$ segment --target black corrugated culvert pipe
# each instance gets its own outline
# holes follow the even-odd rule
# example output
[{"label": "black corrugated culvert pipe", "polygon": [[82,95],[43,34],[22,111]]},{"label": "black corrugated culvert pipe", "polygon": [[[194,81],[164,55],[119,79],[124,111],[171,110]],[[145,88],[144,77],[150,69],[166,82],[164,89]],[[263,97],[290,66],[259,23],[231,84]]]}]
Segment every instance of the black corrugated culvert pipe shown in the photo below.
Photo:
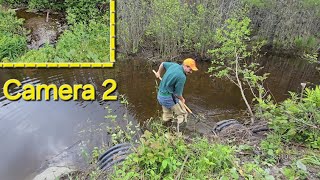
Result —
[{"label": "black corrugated culvert pipe", "polygon": [[98,167],[103,170],[106,170],[114,165],[119,163],[123,161],[133,152],[132,147],[133,149],[133,145],[128,143],[121,143],[123,144],[118,144],[110,148],[103,154],[98,158]]}]

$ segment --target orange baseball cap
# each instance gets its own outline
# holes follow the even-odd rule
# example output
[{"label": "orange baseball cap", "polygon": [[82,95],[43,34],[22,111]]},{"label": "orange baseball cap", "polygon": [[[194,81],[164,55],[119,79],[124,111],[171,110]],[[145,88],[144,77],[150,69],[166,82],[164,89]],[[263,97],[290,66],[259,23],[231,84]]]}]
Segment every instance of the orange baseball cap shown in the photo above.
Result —
[{"label": "orange baseball cap", "polygon": [[196,63],[195,60],[191,58],[188,58],[183,61],[183,65],[189,66],[193,71],[197,71],[199,69],[196,67]]}]

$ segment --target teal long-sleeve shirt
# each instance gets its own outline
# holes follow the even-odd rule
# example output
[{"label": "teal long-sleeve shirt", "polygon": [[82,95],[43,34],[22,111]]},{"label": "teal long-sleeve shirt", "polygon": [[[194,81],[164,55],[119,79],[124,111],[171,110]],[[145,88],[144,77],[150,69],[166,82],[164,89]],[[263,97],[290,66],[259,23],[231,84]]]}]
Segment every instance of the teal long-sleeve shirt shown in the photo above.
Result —
[{"label": "teal long-sleeve shirt", "polygon": [[167,95],[168,96],[172,94],[174,94],[178,96],[182,96],[183,91],[186,80],[186,75],[184,71],[183,66],[176,63],[170,62],[164,62],[163,65],[166,71],[163,77],[162,76],[162,80],[160,83],[159,90],[159,94],[163,96]]}]

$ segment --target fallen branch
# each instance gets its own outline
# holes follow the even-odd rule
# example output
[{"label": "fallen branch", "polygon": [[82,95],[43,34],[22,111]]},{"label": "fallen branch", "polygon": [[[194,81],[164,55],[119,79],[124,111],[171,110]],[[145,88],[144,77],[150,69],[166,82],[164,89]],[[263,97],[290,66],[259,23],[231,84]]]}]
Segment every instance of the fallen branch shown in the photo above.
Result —
[{"label": "fallen branch", "polygon": [[189,158],[189,155],[187,155],[184,160],[183,164],[177,176],[176,176],[175,180],[179,180],[183,170],[188,158]]}]

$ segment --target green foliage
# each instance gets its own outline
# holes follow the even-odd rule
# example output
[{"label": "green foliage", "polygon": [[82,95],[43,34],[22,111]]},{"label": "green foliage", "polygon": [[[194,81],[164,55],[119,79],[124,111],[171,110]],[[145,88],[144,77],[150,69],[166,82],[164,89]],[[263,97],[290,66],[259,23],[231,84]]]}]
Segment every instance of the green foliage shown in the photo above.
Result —
[{"label": "green foliage", "polygon": [[170,0],[166,1],[156,0],[151,1],[139,0],[127,0],[125,3],[119,2],[117,6],[117,12],[119,19],[117,21],[119,29],[119,42],[126,53],[136,53],[143,47],[157,51],[162,56],[166,57],[175,56],[182,52],[195,52],[202,57],[207,57],[207,50],[215,45],[214,36],[216,28],[221,27],[221,22],[237,13],[242,11],[243,2],[239,1],[231,1],[227,3],[223,3],[220,1],[197,1],[193,2],[186,0]]},{"label": "green foliage", "polygon": [[109,28],[106,24],[98,23],[91,20],[89,24],[82,23],[78,23],[73,26],[68,30],[63,33],[56,45],[56,49],[58,56],[56,60],[60,62],[62,61],[69,62],[109,62]]},{"label": "green foliage", "polygon": [[276,164],[278,161],[279,157],[282,153],[283,152],[283,148],[281,136],[280,136],[276,134],[269,134],[267,138],[265,140],[261,141],[260,146],[263,154],[262,155],[266,163]]},{"label": "green foliage", "polygon": [[305,7],[314,9],[312,8],[320,8],[320,1],[316,0],[302,0],[302,2],[304,6]]},{"label": "green foliage", "polygon": [[109,28],[107,25],[90,21],[89,24],[82,23],[78,23],[71,27],[70,29],[65,31],[60,37],[59,41],[57,43],[55,48],[48,45],[38,50],[31,50],[15,61],[30,62],[109,62],[109,35],[108,37]]},{"label": "green foliage", "polygon": [[221,28],[217,29],[215,38],[218,43],[221,43],[221,46],[217,48],[210,50],[209,52],[218,58],[219,60],[228,61],[228,63],[233,64],[232,62],[234,62],[234,58],[238,56],[245,58],[249,57],[251,55],[247,50],[247,43],[244,41],[247,41],[251,39],[249,37],[251,32],[249,26],[251,20],[247,17],[245,17],[245,18],[239,21],[237,19],[233,18],[226,20],[226,27],[222,29]]},{"label": "green foliage", "polygon": [[62,0],[29,0],[28,3],[28,7],[31,9],[48,10],[48,9],[53,10],[60,10],[64,9],[64,1]]},{"label": "green foliage", "polygon": [[32,62],[57,62],[54,60],[58,57],[57,56],[55,48],[49,45],[45,45],[47,46],[40,48],[37,50],[31,50],[25,53],[24,55],[14,61],[21,62],[27,62],[25,63]]},{"label": "green foliage", "polygon": [[[0,61],[45,62],[109,62],[109,36],[108,15],[106,12],[107,6],[107,2],[94,0],[88,1],[77,1],[47,0],[43,1],[35,0],[30,0],[28,5],[30,9],[49,10],[63,10],[67,7],[68,18],[72,26],[61,35],[56,47],[53,47],[48,45],[38,50],[32,50],[20,57],[27,49],[26,32],[22,27],[23,21],[15,17],[14,11],[6,11],[1,6],[0,17]],[[21,1],[4,1],[10,4],[19,3]]]},{"label": "green foliage", "polygon": [[253,5],[251,11],[251,17],[253,21],[253,26],[258,36],[268,39],[268,43],[275,49],[290,50],[300,50],[291,53],[301,54],[305,51],[310,51],[319,48],[319,26],[315,25],[319,22],[320,12],[319,0],[305,0],[285,2],[276,0],[246,0],[249,4]]},{"label": "green foliage", "polygon": [[137,53],[140,47],[143,42],[143,38],[145,34],[145,30],[148,25],[148,19],[147,12],[149,12],[150,6],[148,1],[126,0],[125,4],[121,2],[117,3],[117,17],[122,17],[117,19],[117,30],[118,28],[117,35],[117,43],[121,44],[122,49],[127,54],[133,53]]},{"label": "green foliage", "polygon": [[13,34],[9,35],[5,34],[0,34],[0,60],[5,58],[11,61],[19,56],[26,51],[26,39],[25,37]]},{"label": "green foliage", "polygon": [[211,144],[205,139],[195,139],[194,143],[190,145],[191,150],[190,155],[193,151],[193,153],[190,157],[190,160],[188,164],[191,167],[187,176],[185,176],[189,179],[212,179],[214,176],[214,174],[218,174],[223,172],[223,170],[229,170],[234,167],[235,161],[234,153],[234,149],[229,146],[220,144]]},{"label": "green foliage", "polygon": [[0,6],[0,62],[4,59],[6,59],[6,61],[11,61],[16,58],[23,54],[26,50],[27,49],[26,30],[22,28],[23,20],[19,19],[15,16],[15,12],[11,10],[6,10],[1,7],[3,6]]},{"label": "green foliage", "polygon": [[105,148],[93,147],[93,150],[92,148],[91,153],[88,152],[91,152],[87,150],[83,147],[81,147],[81,155],[83,159],[84,159],[86,163],[97,163],[98,161],[99,156],[103,154],[105,152]]},{"label": "green foliage", "polygon": [[263,0],[243,0],[245,3],[251,6],[253,6],[257,7],[262,8],[267,6],[267,1]]},{"label": "green foliage", "polygon": [[184,36],[184,28],[189,25],[184,23],[188,22],[186,19],[191,16],[190,11],[185,4],[180,4],[179,0],[169,0],[165,1],[159,0],[154,0],[151,4],[152,14],[149,25],[146,32],[147,36],[150,36],[154,38],[159,47],[159,51],[161,55],[168,55],[174,53],[178,53],[178,50],[181,49],[182,43]]},{"label": "green foliage", "polygon": [[[140,144],[137,148],[135,153],[131,154],[121,166],[117,167],[113,179],[172,179],[178,176],[180,170],[183,169],[184,174],[180,174],[182,179],[208,179],[221,176],[219,175],[224,171],[233,168],[233,164],[234,160],[233,151],[231,147],[219,144],[210,144],[206,139],[194,139],[193,144],[188,144],[183,138],[164,131],[160,127],[159,132],[153,133],[146,131],[140,140]],[[236,170],[234,173],[237,174]]]},{"label": "green foliage", "polygon": [[288,167],[284,167],[282,170],[283,175],[288,179],[290,180],[301,179],[306,179],[307,177],[308,172],[307,171],[307,167],[300,161],[302,160],[299,160],[295,162],[297,163],[292,164]]},{"label": "green foliage", "polygon": [[275,132],[282,136],[285,140],[290,141],[303,142],[308,144],[314,148],[320,148],[320,87],[316,85],[316,87],[312,89],[306,88],[304,95],[304,97],[298,97],[298,95],[294,93],[291,93],[291,97],[279,104],[274,104],[271,102],[265,102],[260,100],[259,106],[262,108],[262,112],[259,116],[269,121],[270,127],[274,129]]},{"label": "green foliage", "polygon": [[[135,125],[134,125],[131,120],[130,122],[127,115],[128,113],[128,107],[129,103],[127,97],[123,94],[124,95],[120,95],[120,103],[124,105],[126,110],[126,111],[122,117],[118,117],[117,115],[114,115],[112,109],[107,106],[105,109],[106,109],[108,113],[109,114],[104,117],[109,120],[113,123],[113,127],[107,126],[106,130],[109,135],[111,135],[111,141],[113,145],[119,144],[121,143],[136,142],[135,136],[139,134],[140,132],[140,128],[139,124]],[[121,118],[121,120],[118,119]]]},{"label": "green foliage", "polygon": [[92,158],[91,162],[93,162],[97,163],[98,161],[99,156],[103,154],[105,151],[105,149],[103,148],[94,147],[91,154],[91,158]]},{"label": "green foliage", "polygon": [[[162,136],[157,133],[153,134],[146,130],[141,139],[141,145],[137,148],[137,152],[130,155],[123,165],[123,167],[116,172],[118,178],[124,177],[126,180],[130,177],[137,177],[139,171],[142,171],[143,176],[148,179],[160,179],[162,176],[165,180],[173,176],[174,172],[182,165],[182,159],[177,155],[185,154],[185,145],[180,141],[176,141],[172,145],[173,142],[169,134]],[[180,149],[175,149],[176,146]]]},{"label": "green foliage", "polygon": [[[213,55],[212,64],[209,68],[209,73],[213,73],[213,76],[220,78],[227,78],[232,82],[239,87],[242,97],[246,104],[249,112],[252,118],[254,116],[244,91],[244,85],[249,87],[251,91],[250,91],[255,98],[261,98],[265,96],[266,92],[262,85],[268,74],[258,75],[257,74],[258,69],[260,68],[258,63],[256,61],[256,57],[261,47],[266,41],[259,41],[255,43],[251,42],[251,48],[247,47],[249,46],[251,31],[249,27],[251,21],[248,17],[244,17],[239,20],[233,18],[226,20],[226,24],[224,28],[218,28],[216,32],[215,39],[221,45],[213,49],[208,52]],[[251,119],[252,124],[254,119]]]},{"label": "green foliage", "polygon": [[108,1],[98,0],[65,0],[65,3],[67,15],[67,19],[69,24],[87,22],[90,20],[101,21],[103,15],[105,15],[105,10],[102,10],[102,6],[106,6],[107,2]]},{"label": "green foliage", "polygon": [[298,50],[307,52],[308,53],[312,53],[316,51],[318,47],[319,43],[318,45],[317,38],[313,36],[309,36],[307,37],[297,37],[294,42],[295,42],[295,45]]},{"label": "green foliage", "polygon": [[[308,169],[313,169],[311,168],[319,169],[320,167],[320,157],[319,153],[315,152],[310,155],[306,155],[304,158],[300,159],[301,163],[305,164],[306,167],[308,167]],[[317,178],[320,178],[320,173],[318,170],[318,173],[316,175]],[[303,167],[302,169],[304,169]]]},{"label": "green foliage", "polygon": [[[220,6],[218,2],[213,2],[205,1],[202,3],[190,3],[186,1],[172,0],[167,1],[155,0],[150,3],[149,11],[146,10],[146,12],[150,12],[150,16],[148,18],[148,23],[145,31],[147,39],[150,39],[154,41],[155,48],[159,50],[160,55],[165,56],[173,56],[181,52],[188,51],[192,51],[197,53],[204,58],[207,54],[207,50],[215,45],[214,35],[216,28],[221,27],[221,21],[232,15],[238,14],[238,12],[242,12],[242,2],[235,2],[233,6],[227,10]],[[235,10],[236,8],[240,8],[241,10]]]},{"label": "green foliage", "polygon": [[188,50],[192,50],[200,54],[200,56],[205,57],[207,54],[208,49],[214,45],[215,41],[214,36],[216,28],[220,26],[219,23],[221,20],[221,14],[218,13],[218,11],[209,10],[209,8],[206,8],[205,4],[199,4],[194,7],[195,10],[193,12],[191,11],[186,19],[186,23],[184,25],[184,31],[183,48]]},{"label": "green foliage", "polygon": [[[128,142],[134,142],[134,137],[139,131],[140,130],[139,125],[134,126],[131,121],[123,128],[119,126],[119,125],[113,128],[107,128],[107,133],[110,134],[111,134],[111,138],[112,144],[116,145],[117,144]],[[126,120],[126,118],[124,115],[124,120]],[[109,119],[111,117],[105,117]]]},{"label": "green foliage", "polygon": [[259,164],[251,162],[247,162],[249,163],[245,163],[243,167],[244,172],[244,176],[246,179],[253,180],[258,180],[262,179],[269,180],[274,180],[275,178],[271,175],[270,175],[268,171],[263,169]]},{"label": "green foliage", "polygon": [[22,26],[23,24],[23,19],[20,19],[16,17],[16,15],[15,11],[11,10],[5,10],[1,5],[0,8],[0,32],[5,33],[10,33],[15,34],[24,35],[26,32]]},{"label": "green foliage", "polygon": [[27,0],[0,0],[0,6],[1,4],[3,5],[7,5],[11,7],[18,7],[24,4],[27,4]]},{"label": "green foliage", "polygon": [[[174,56],[179,53],[184,52],[194,52],[204,57],[208,57],[207,50],[216,45],[214,34],[215,30],[222,27],[225,20],[234,17],[238,17],[244,14],[252,20],[251,26],[253,30],[252,38],[268,40],[269,45],[275,49],[292,50],[299,49],[298,54],[315,49],[319,48],[319,26],[320,4],[318,0],[298,0],[287,2],[276,0],[244,0],[214,1],[204,0],[200,1],[176,0],[161,1],[159,0],[148,1],[142,0],[126,0],[128,1],[118,3],[119,24],[120,43],[126,53],[137,52],[143,47],[147,47],[157,51],[163,56]],[[297,37],[304,37],[302,46],[296,47],[296,41]],[[248,11],[243,12],[243,9],[248,9]],[[142,34],[147,34],[143,38]],[[137,39],[132,38],[137,36]]]}]

